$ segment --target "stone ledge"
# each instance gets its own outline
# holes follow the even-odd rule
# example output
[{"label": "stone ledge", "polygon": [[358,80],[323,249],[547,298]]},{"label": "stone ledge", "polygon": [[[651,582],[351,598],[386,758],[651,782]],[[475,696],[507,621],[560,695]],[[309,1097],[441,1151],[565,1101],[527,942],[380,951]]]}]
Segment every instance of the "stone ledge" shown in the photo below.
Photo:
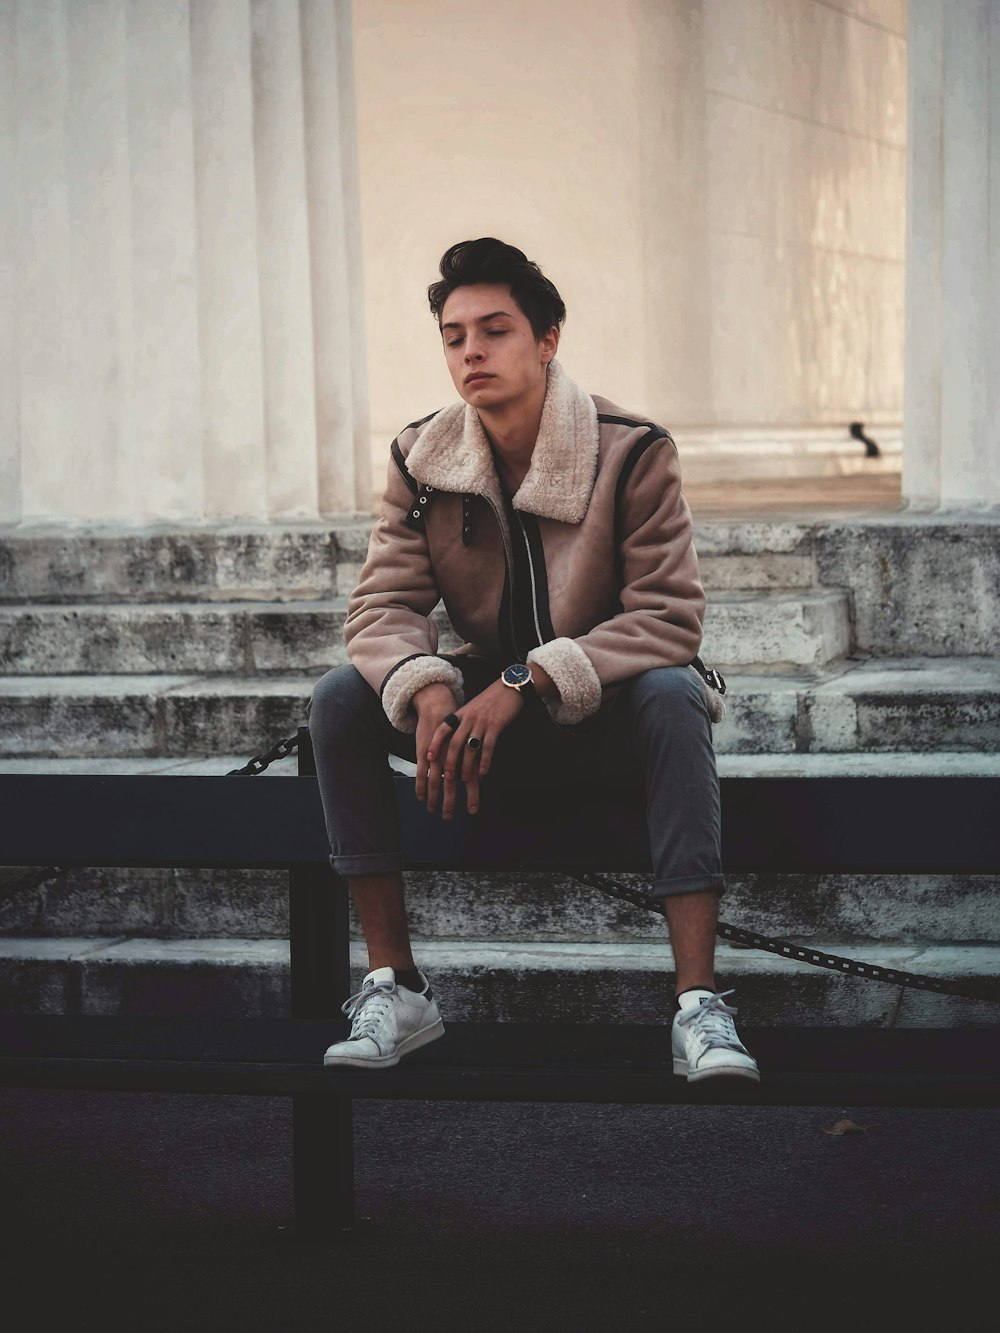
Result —
[{"label": "stone ledge", "polygon": [[[248,1015],[287,1013],[287,953],[276,941],[174,941],[124,940],[81,951],[78,946],[34,952],[23,941],[1,940],[0,945],[0,997],[8,1012],[49,1012]],[[671,985],[669,953],[665,946],[447,944],[423,943],[418,961],[428,970],[447,1020],[661,1022],[670,1012]],[[844,977],[828,970],[722,946],[716,955],[721,986],[735,986],[743,1020],[756,1024],[909,1026],[984,1025],[996,1022],[996,1005],[906,991],[894,985]],[[1000,948],[894,948],[884,945],[851,953],[861,961],[959,980],[994,979],[1000,974]],[[358,983],[366,966],[364,946],[355,945],[352,954]],[[48,984],[51,973],[59,975],[60,985]]]}]

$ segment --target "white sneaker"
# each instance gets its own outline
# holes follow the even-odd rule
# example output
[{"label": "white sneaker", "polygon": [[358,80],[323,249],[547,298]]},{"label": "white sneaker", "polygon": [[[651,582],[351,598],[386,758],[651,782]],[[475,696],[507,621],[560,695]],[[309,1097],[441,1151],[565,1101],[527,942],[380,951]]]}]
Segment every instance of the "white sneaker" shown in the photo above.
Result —
[{"label": "white sneaker", "polygon": [[737,1010],[723,1003],[725,997],[733,994],[732,990],[716,993],[706,989],[696,989],[682,993],[679,998],[680,1009],[675,1015],[672,1027],[673,1073],[686,1076],[689,1083],[713,1076],[737,1076],[759,1081],[759,1067],[738,1038],[733,1020]]},{"label": "white sneaker", "polygon": [[[402,1056],[442,1036],[444,1026],[434,999],[397,984],[393,968],[383,966],[365,976],[361,991],[344,1003],[342,1010],[352,1021],[350,1037],[329,1047],[324,1056],[324,1066],[331,1067],[387,1068],[397,1064]],[[425,991],[429,993],[426,977],[421,973]]]}]

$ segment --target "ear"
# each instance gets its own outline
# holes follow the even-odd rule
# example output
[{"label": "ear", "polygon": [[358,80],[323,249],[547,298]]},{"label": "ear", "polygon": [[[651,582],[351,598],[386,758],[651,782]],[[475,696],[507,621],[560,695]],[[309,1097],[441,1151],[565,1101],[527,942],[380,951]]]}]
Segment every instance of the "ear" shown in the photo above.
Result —
[{"label": "ear", "polygon": [[542,362],[547,365],[555,356],[558,348],[560,337],[560,331],[557,326],[552,326],[539,341],[538,345]]}]

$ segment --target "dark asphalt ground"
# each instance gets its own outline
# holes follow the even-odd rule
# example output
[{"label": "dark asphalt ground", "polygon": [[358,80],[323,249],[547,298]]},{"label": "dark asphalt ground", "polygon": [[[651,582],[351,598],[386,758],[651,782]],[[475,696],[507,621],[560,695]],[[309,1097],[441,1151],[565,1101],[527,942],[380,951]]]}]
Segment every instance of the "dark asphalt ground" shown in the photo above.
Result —
[{"label": "dark asphalt ground", "polygon": [[[290,1213],[290,1108],[284,1100],[48,1091],[5,1090],[0,1096],[0,1194],[3,1219],[3,1307],[10,1330],[64,1328],[61,1307],[104,1330],[401,1330],[485,1329],[576,1330],[759,1323],[779,1328],[851,1327],[928,1328],[982,1320],[981,1302],[996,1290],[1000,1151],[996,1113],[985,1111],[631,1107],[361,1102],[356,1107],[359,1212],[366,1219],[352,1243],[295,1246],[276,1225]],[[866,1133],[834,1138],[823,1130],[843,1116],[867,1128]]]}]

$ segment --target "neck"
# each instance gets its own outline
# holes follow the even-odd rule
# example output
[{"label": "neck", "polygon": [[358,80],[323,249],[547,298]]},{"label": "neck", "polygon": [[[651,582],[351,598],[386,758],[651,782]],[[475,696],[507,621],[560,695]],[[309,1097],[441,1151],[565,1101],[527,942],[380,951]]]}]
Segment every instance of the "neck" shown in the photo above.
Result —
[{"label": "neck", "polygon": [[497,464],[508,483],[514,483],[515,490],[527,473],[539,431],[548,378],[543,377],[538,388],[525,398],[491,409],[480,410],[479,417],[496,456]]}]

